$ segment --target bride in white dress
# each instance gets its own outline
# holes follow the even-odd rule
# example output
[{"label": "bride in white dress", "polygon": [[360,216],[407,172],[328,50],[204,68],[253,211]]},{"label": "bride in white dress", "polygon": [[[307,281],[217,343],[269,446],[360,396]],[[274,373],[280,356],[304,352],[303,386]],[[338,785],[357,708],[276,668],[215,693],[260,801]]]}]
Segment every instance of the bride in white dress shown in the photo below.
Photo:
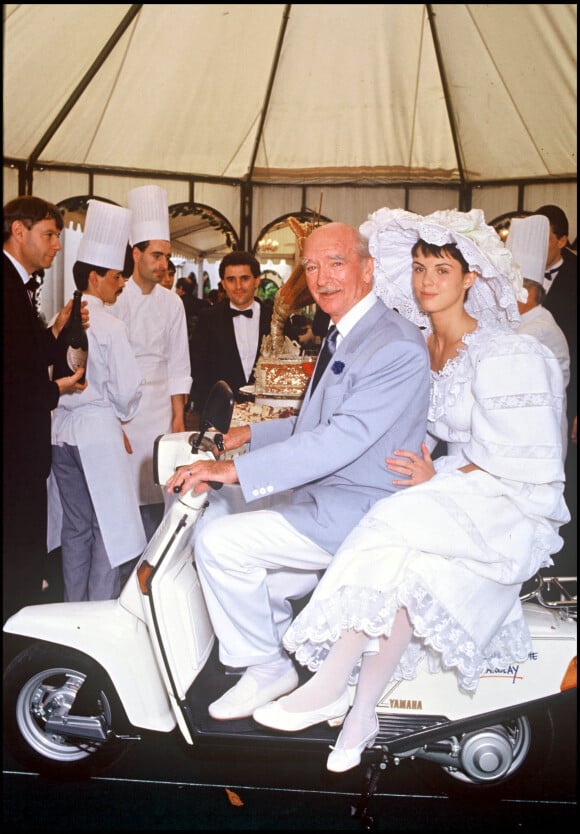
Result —
[{"label": "bride in white dress", "polygon": [[[431,395],[427,437],[421,457],[405,450],[395,450],[386,463],[401,490],[376,503],[341,546],[308,603],[285,634],[283,645],[316,674],[298,690],[253,712],[255,721],[281,730],[296,731],[324,720],[339,723],[349,708],[347,684],[358,682],[354,702],[326,767],[338,773],[358,765],[364,748],[373,744],[378,731],[376,706],[389,680],[414,678],[419,661],[426,655],[430,671],[453,669],[460,689],[474,693],[484,667],[525,662],[532,646],[519,599],[521,584],[551,562],[563,543],[558,531],[570,518],[563,497],[563,479],[561,422],[565,388],[557,358],[534,337],[515,334],[519,321],[517,299],[522,297],[522,276],[493,228],[486,226],[482,211],[442,211],[423,217],[401,210],[380,209],[361,226],[376,262],[375,291],[387,304],[424,329],[431,360]],[[439,440],[447,444],[446,454],[432,461],[431,454]]]}]

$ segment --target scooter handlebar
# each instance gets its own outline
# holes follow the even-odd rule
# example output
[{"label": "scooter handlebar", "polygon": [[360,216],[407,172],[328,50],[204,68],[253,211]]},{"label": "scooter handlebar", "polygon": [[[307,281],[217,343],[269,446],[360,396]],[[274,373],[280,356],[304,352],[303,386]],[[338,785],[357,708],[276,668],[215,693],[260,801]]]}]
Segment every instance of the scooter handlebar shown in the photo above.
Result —
[{"label": "scooter handlebar", "polygon": [[[218,490],[222,488],[223,484],[223,483],[219,482],[211,481],[206,482],[208,483],[209,487],[215,490]],[[181,493],[182,487],[180,486],[176,486],[173,488],[173,492],[177,494]]]}]

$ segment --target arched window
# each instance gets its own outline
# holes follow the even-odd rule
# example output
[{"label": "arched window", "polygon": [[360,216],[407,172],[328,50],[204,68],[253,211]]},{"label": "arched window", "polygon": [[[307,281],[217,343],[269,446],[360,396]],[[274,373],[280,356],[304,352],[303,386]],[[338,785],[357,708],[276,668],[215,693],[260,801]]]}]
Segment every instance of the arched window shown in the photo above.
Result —
[{"label": "arched window", "polygon": [[[320,215],[309,209],[302,211],[290,212],[279,217],[263,227],[254,244],[253,252],[266,269],[271,269],[277,273],[276,264],[285,261],[291,272],[294,267],[297,249],[296,237],[287,220],[292,217],[302,223],[310,223],[314,225],[323,225],[332,221],[328,218]],[[282,275],[283,281],[289,276]]]}]

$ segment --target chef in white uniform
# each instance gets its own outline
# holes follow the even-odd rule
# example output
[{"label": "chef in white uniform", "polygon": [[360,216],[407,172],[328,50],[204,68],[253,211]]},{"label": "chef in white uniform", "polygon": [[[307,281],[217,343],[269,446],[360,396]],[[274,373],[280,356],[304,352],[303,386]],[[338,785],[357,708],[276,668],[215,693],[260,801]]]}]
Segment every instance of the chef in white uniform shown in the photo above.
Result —
[{"label": "chef in white uniform", "polygon": [[127,326],[130,341],[140,367],[143,398],[138,414],[124,425],[127,446],[147,538],[151,538],[163,515],[165,503],[165,491],[153,482],[153,451],[155,439],[162,434],[185,431],[184,408],[192,383],[186,318],[183,304],[177,294],[168,291],[161,285],[171,253],[167,192],[156,184],[132,189],[127,198],[132,215],[130,237],[134,262],[134,271],[113,311]]},{"label": "chef in white uniform", "polygon": [[[550,223],[546,216],[540,214],[512,219],[505,246],[511,251],[514,261],[520,268],[528,295],[526,302],[517,301],[521,320],[516,332],[532,335],[549,348],[558,360],[562,373],[565,391],[570,383],[570,352],[566,336],[549,310],[542,305],[546,294],[543,285],[549,246],[550,232]],[[568,439],[567,407],[565,402],[562,415],[563,444],[562,449],[564,459],[566,458]]]},{"label": "chef in white uniform", "polygon": [[141,399],[141,373],[129,341],[125,325],[110,313],[111,307],[124,289],[123,269],[130,227],[130,211],[121,207],[92,200],[88,204],[84,233],[73,270],[76,285],[82,292],[89,308],[87,387],[82,392],[61,396],[52,418],[52,479],[58,488],[48,505],[53,519],[52,528],[60,533],[65,601],[112,599],[119,595],[121,582],[119,566],[139,556],[147,543],[120,420],[130,420],[139,410]]}]

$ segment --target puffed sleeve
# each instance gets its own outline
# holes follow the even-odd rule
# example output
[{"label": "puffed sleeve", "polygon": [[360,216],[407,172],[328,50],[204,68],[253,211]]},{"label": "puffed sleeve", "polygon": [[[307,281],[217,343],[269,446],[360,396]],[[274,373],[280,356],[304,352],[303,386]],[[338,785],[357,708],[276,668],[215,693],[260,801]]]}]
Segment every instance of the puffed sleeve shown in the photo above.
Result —
[{"label": "puffed sleeve", "polygon": [[543,484],[564,480],[562,449],[562,417],[565,391],[561,371],[556,357],[533,336],[503,334],[491,337],[487,344],[482,344],[475,359],[472,389],[474,400],[471,438],[465,450],[466,458],[496,477],[531,484]]}]

